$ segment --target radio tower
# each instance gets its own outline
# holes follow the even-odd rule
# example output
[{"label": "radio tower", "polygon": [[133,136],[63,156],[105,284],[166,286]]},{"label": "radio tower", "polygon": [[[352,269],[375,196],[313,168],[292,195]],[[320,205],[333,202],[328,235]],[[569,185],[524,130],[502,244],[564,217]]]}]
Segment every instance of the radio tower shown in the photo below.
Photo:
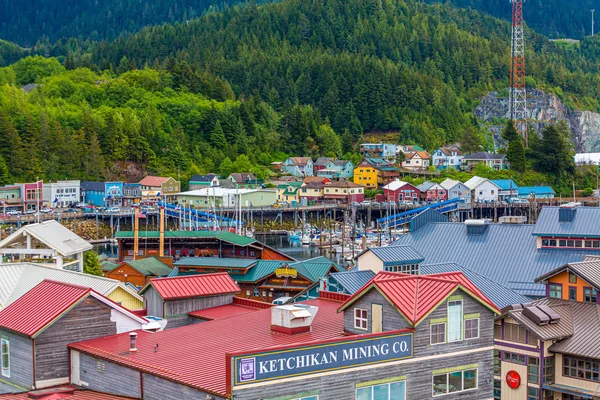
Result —
[{"label": "radio tower", "polygon": [[512,32],[511,51],[510,92],[509,106],[510,118],[514,121],[516,129],[521,135],[525,141],[525,145],[528,146],[527,121],[526,84],[525,62],[523,11],[523,0],[511,0],[512,4]]}]

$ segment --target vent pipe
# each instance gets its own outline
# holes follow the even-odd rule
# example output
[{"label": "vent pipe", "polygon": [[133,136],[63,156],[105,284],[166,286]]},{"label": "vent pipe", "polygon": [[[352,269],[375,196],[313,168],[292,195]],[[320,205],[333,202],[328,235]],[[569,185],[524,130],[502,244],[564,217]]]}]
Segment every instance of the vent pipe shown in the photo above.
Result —
[{"label": "vent pipe", "polygon": [[575,216],[576,211],[577,207],[580,203],[571,202],[571,203],[564,204],[559,207],[559,222],[572,222]]},{"label": "vent pipe", "polygon": [[165,217],[165,213],[164,206],[160,206],[160,221],[159,226],[160,224],[159,245],[159,255],[160,257],[164,257],[164,239]]},{"label": "vent pipe", "polygon": [[136,347],[137,332],[132,332],[129,334],[130,338],[130,347],[129,352],[137,352],[138,350]]},{"label": "vent pipe", "polygon": [[134,211],[134,254],[133,256],[135,261],[138,257],[139,245],[139,227],[138,212],[138,208],[139,207],[135,206]]}]

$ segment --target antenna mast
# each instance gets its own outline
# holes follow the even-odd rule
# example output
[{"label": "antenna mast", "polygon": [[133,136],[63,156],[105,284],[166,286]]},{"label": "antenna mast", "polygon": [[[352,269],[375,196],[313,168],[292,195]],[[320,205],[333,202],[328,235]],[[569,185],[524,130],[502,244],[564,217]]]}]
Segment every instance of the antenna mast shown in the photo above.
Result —
[{"label": "antenna mast", "polygon": [[523,11],[523,0],[511,0],[512,4],[512,30],[511,53],[510,90],[509,108],[510,114],[510,118],[514,121],[516,130],[519,132],[525,141],[525,145],[528,146],[527,119],[526,86],[525,57]]}]

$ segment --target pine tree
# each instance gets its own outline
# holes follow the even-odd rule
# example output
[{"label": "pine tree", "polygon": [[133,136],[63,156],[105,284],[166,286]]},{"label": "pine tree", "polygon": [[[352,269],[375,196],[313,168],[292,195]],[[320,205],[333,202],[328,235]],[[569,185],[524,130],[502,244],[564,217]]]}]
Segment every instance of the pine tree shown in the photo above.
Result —
[{"label": "pine tree", "polygon": [[0,185],[4,185],[10,183],[10,176],[7,165],[1,155],[0,157]]},{"label": "pine tree", "polygon": [[98,256],[98,255],[95,251],[91,250],[84,253],[84,265],[83,272],[91,275],[102,276],[102,270]]},{"label": "pine tree", "polygon": [[509,120],[502,132],[502,136],[508,143],[506,155],[512,169],[518,172],[524,172],[526,168],[525,146],[521,137],[517,131],[513,121]]},{"label": "pine tree", "polygon": [[474,153],[483,150],[483,140],[481,136],[474,126],[468,126],[463,132],[461,140],[461,147],[463,151],[468,154]]},{"label": "pine tree", "polygon": [[217,148],[219,149],[223,149],[227,146],[227,141],[223,130],[221,124],[219,120],[218,119],[213,130],[210,136],[210,140],[213,145]]}]

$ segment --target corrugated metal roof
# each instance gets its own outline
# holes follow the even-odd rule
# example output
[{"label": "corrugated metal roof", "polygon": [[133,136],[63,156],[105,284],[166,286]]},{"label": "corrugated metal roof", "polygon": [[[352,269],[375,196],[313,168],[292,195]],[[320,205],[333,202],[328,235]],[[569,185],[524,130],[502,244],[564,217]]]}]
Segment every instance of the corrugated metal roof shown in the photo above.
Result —
[{"label": "corrugated metal roof", "polygon": [[161,187],[162,184],[168,182],[169,178],[165,177],[151,176],[146,176],[146,177],[142,179],[139,183],[141,185],[151,187]]},{"label": "corrugated metal roof", "polygon": [[154,257],[152,257],[135,260],[124,262],[145,276],[168,276],[172,272],[172,268],[167,265],[158,259]]},{"label": "corrugated metal roof", "polygon": [[496,180],[491,180],[491,182],[497,185],[500,189],[505,190],[516,190],[520,187],[511,179],[494,179]]},{"label": "corrugated metal roof", "polygon": [[390,191],[395,191],[407,185],[408,185],[414,188],[414,186],[406,182],[401,181],[397,179],[382,187],[384,188],[382,189],[392,190]]},{"label": "corrugated metal roof", "polygon": [[483,276],[471,270],[454,263],[444,263],[442,264],[429,264],[420,266],[420,273],[426,275],[453,272],[457,271],[463,273],[466,278],[470,281],[500,309],[511,304],[516,304],[529,303],[531,299],[518,293],[515,291],[490,280]]},{"label": "corrugated metal roof", "polygon": [[435,185],[437,184],[434,182],[426,181],[416,187],[422,192],[425,192]]},{"label": "corrugated metal roof", "polygon": [[327,275],[332,267],[339,272],[344,270],[331,261],[327,263],[317,262],[312,262],[309,260],[298,262],[288,264],[290,268],[294,268],[302,275],[313,282],[317,282],[320,279]]},{"label": "corrugated metal roof", "polygon": [[46,279],[82,286],[88,287],[100,294],[107,296],[119,287],[126,291],[141,301],[143,299],[135,292],[116,280],[96,276],[72,271],[64,270],[33,263],[12,263],[8,264],[0,264],[0,309],[8,306],[40,283]]},{"label": "corrugated metal roof", "polygon": [[260,309],[255,308],[233,304],[224,305],[195,311],[189,313],[187,314],[191,317],[207,320],[212,320],[228,318],[234,316],[245,314],[257,311]]},{"label": "corrugated metal roof", "polygon": [[473,190],[485,182],[488,181],[495,185],[493,182],[486,178],[483,178],[478,176],[474,176],[468,180],[464,183],[465,186],[471,190]]},{"label": "corrugated metal roof", "polygon": [[48,247],[56,251],[63,256],[69,256],[92,249],[92,245],[53,219],[39,223],[26,225],[4,239],[0,243],[0,249],[5,248],[17,240],[22,240],[23,235],[28,234],[36,239]]},{"label": "corrugated metal roof", "polygon": [[545,293],[545,286],[533,283],[535,278],[564,264],[583,260],[587,251],[570,249],[536,249],[536,239],[532,234],[535,229],[535,225],[489,224],[484,233],[479,235],[467,235],[467,227],[461,223],[432,223],[416,231],[402,236],[388,247],[408,244],[425,257],[424,263],[433,264],[453,262],[480,274],[491,280],[527,296],[543,297]]},{"label": "corrugated metal roof", "polygon": [[207,257],[183,257],[178,261],[173,264],[178,267],[213,267],[246,269],[257,263],[260,260],[254,259],[224,258]]},{"label": "corrugated metal roof", "polygon": [[238,282],[256,282],[265,277],[273,273],[274,273],[275,269],[282,267],[285,263],[284,261],[258,260],[260,261],[245,274],[231,274],[232,279]]},{"label": "corrugated metal roof", "polygon": [[576,207],[574,217],[572,221],[563,222],[559,222],[559,211],[560,207],[543,207],[537,221],[533,235],[543,236],[600,237],[600,208],[596,207]]},{"label": "corrugated metal roof", "polygon": [[[320,308],[313,321],[311,331],[292,335],[273,334],[271,330],[271,310],[267,309],[223,319],[214,320],[155,333],[139,332],[136,345],[138,352],[129,354],[129,334],[115,335],[69,345],[68,347],[139,370],[227,398],[226,353],[247,352],[255,350],[287,345],[306,345],[311,342],[344,337],[343,330],[343,314],[337,312],[338,302],[316,299],[302,303]],[[159,351],[154,352],[154,346],[159,344]]]},{"label": "corrugated metal roof", "polygon": [[430,223],[435,222],[448,222],[448,216],[440,213],[436,211],[431,208],[427,208],[415,216],[410,220],[410,231],[414,232],[415,231]]},{"label": "corrugated metal roof", "polygon": [[527,196],[533,194],[537,196],[542,195],[553,195],[556,193],[555,192],[551,187],[547,186],[529,186],[525,187],[519,187],[518,190],[518,195],[521,196]]},{"label": "corrugated metal roof", "polygon": [[[257,242],[255,241],[257,240],[225,231],[166,231],[164,234],[165,239],[174,238],[213,238],[222,240],[235,245],[246,246]],[[159,238],[159,231],[139,231],[139,238]],[[115,238],[119,239],[122,238],[133,238],[135,232],[131,231],[120,231],[115,233]]]},{"label": "corrugated metal roof", "polygon": [[[75,389],[73,393],[69,395],[70,394],[61,393],[60,399],[67,400],[128,400],[132,398],[130,397],[119,396],[87,390]],[[0,395],[0,400],[30,400],[29,393],[21,393],[17,394],[12,394]],[[39,400],[49,399],[49,397],[43,397]],[[44,392],[49,393],[49,391],[47,390]],[[35,392],[29,392],[34,394]]]},{"label": "corrugated metal roof", "polygon": [[385,265],[397,265],[413,263],[419,263],[424,261],[424,257],[412,247],[408,245],[403,246],[397,245],[398,246],[376,247],[372,247],[367,250],[373,252],[379,259],[383,261]]},{"label": "corrugated metal roof", "polygon": [[574,334],[571,307],[567,304],[562,305],[557,305],[550,307],[562,317],[558,323],[545,325],[542,326],[538,325],[523,314],[521,310],[513,310],[507,314],[521,325],[526,328],[541,340],[558,340],[570,337]]},{"label": "corrugated metal roof", "polygon": [[330,273],[330,277],[334,279],[344,288],[347,293],[352,294],[356,293],[356,292],[370,281],[375,275],[374,271],[368,270],[362,271],[356,270],[347,271],[334,273]]},{"label": "corrugated metal roof", "polygon": [[240,290],[228,273],[223,272],[221,273],[193,275],[168,278],[156,278],[151,280],[149,284],[140,291],[142,295],[149,286],[153,286],[164,300],[172,300],[199,297],[209,296],[232,293],[238,293]]},{"label": "corrugated metal roof", "polygon": [[569,263],[547,273],[535,279],[536,282],[542,282],[555,275],[564,271],[571,271],[596,288],[600,288],[600,260],[593,260],[589,261],[585,260],[584,261],[575,263]]},{"label": "corrugated metal roof", "polygon": [[45,280],[0,312],[0,328],[16,332],[32,337],[49,323],[54,320],[89,293],[91,289],[87,287],[72,285],[61,282],[49,280]]}]

